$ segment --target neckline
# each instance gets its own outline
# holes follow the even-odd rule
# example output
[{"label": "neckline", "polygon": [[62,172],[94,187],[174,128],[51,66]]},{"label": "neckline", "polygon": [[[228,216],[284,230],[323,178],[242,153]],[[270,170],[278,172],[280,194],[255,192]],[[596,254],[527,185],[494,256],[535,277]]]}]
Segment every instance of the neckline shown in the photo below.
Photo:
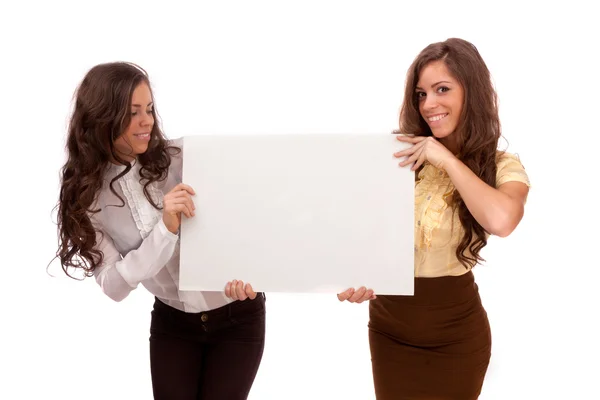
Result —
[{"label": "neckline", "polygon": [[[124,170],[126,167],[126,165],[122,164],[117,164],[111,161],[109,161],[109,164],[111,169]],[[138,162],[137,158],[130,162],[132,169],[137,166]]]},{"label": "neckline", "polygon": [[432,164],[426,161],[423,165],[423,167],[420,172],[419,174],[419,178],[423,178],[427,177],[432,178],[444,178],[448,176],[447,172],[445,170],[437,168]]}]

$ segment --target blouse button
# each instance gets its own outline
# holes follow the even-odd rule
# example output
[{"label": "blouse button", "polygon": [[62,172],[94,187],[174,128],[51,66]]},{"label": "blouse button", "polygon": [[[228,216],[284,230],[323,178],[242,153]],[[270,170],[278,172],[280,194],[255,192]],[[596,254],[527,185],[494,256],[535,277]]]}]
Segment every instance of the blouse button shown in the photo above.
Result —
[{"label": "blouse button", "polygon": [[443,171],[439,171],[439,174],[440,176],[443,175]]},{"label": "blouse button", "polygon": [[427,200],[430,200],[431,199],[431,195],[428,195],[427,198]]},{"label": "blouse button", "polygon": [[421,225],[421,221],[419,220],[417,223],[418,227],[419,226]]}]

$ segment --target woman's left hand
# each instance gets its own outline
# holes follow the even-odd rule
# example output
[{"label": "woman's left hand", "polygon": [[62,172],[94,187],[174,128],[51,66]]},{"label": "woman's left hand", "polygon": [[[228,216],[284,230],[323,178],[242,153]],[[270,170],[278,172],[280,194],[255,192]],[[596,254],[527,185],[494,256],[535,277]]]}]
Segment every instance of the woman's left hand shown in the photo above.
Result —
[{"label": "woman's left hand", "polygon": [[407,149],[394,153],[396,158],[404,157],[408,158],[398,164],[402,167],[414,163],[411,170],[416,171],[426,160],[438,169],[445,169],[449,162],[456,158],[445,146],[433,137],[419,136],[409,136],[398,134],[396,140],[407,143],[411,143],[414,145]]}]

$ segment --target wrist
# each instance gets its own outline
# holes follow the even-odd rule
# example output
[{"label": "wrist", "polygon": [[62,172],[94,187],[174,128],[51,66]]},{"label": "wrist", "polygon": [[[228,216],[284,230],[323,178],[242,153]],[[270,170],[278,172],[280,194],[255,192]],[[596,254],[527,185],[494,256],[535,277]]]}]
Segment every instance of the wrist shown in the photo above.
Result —
[{"label": "wrist", "polygon": [[442,166],[442,170],[443,168],[449,175],[456,171],[459,167],[461,163],[461,161],[454,155],[450,155],[447,160],[445,160]]},{"label": "wrist", "polygon": [[169,232],[173,234],[177,234],[179,229],[179,227],[177,224],[173,224],[166,221],[164,217],[162,219],[165,227]]},{"label": "wrist", "polygon": [[173,232],[169,229],[165,223],[164,219],[161,219],[157,224],[157,229],[159,229],[162,235],[163,236],[169,240],[173,242],[175,242],[179,239],[179,235],[178,232]]}]

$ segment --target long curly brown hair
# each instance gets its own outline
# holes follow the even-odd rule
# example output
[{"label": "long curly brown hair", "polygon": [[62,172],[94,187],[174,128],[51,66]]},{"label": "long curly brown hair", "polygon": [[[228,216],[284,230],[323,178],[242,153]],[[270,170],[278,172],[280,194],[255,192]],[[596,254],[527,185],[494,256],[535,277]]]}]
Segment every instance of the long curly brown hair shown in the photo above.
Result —
[{"label": "long curly brown hair", "polygon": [[[492,187],[496,187],[498,144],[501,137],[501,127],[498,112],[497,95],[492,83],[490,73],[483,59],[474,45],[462,39],[451,38],[446,41],[430,44],[415,58],[407,73],[404,101],[400,113],[400,132],[420,136],[433,136],[430,128],[419,112],[419,104],[415,89],[421,72],[425,66],[434,61],[443,61],[451,74],[461,85],[464,91],[464,101],[458,125],[453,135],[456,135],[459,146],[457,157],[481,179]],[[456,251],[457,258],[466,268],[475,266],[479,262],[484,260],[479,254],[482,248],[487,245],[487,233],[471,214],[458,192],[454,190],[450,200],[465,231]]]},{"label": "long curly brown hair", "polygon": [[[125,204],[122,197],[118,195],[113,186],[116,181],[132,169],[131,163],[119,156],[114,144],[115,140],[124,133],[131,120],[131,104],[133,92],[140,84],[145,83],[150,87],[149,78],[145,70],[135,64],[124,62],[115,62],[97,65],[89,70],[75,92],[75,101],[74,108],[69,124],[66,145],[67,160],[61,170],[60,180],[61,184],[58,205],[58,227],[59,245],[56,255],[60,260],[63,270],[69,277],[74,278],[69,272],[69,268],[79,269],[87,276],[92,276],[96,267],[102,263],[103,255],[96,247],[96,230],[92,223],[90,216],[101,210],[92,209],[102,186],[106,169],[112,161],[127,166],[124,170],[110,181],[110,190]],[[171,155],[180,151],[177,147],[170,146],[159,126],[157,113],[154,105],[152,112],[155,121],[151,133],[151,138],[147,151],[136,158],[140,166],[140,174],[145,196],[155,208],[159,208],[147,191],[151,183],[165,179],[171,162]]]}]

